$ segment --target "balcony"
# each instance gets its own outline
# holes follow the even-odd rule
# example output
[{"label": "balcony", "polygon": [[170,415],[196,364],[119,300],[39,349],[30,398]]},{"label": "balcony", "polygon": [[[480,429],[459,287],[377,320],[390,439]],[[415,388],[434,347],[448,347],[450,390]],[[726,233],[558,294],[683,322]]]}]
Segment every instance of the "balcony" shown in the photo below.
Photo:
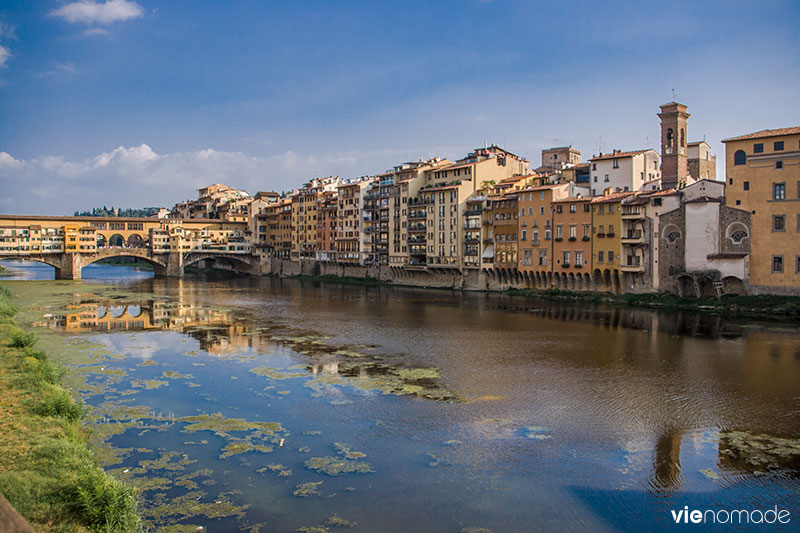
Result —
[{"label": "balcony", "polygon": [[622,214],[621,216],[623,220],[645,220],[645,214],[643,210],[635,210],[631,209],[629,210],[623,210]]},{"label": "balcony", "polygon": [[630,231],[626,233],[628,234],[623,234],[620,241],[624,244],[641,244],[645,243],[643,231]]},{"label": "balcony", "polygon": [[626,272],[639,273],[644,272],[645,269],[643,264],[639,261],[633,261],[635,262],[624,263],[620,265],[621,271]]},{"label": "balcony", "polygon": [[425,232],[426,230],[426,225],[424,224],[411,224],[408,228],[409,233],[410,232]]},{"label": "balcony", "polygon": [[476,244],[480,243],[480,238],[476,237],[467,237],[469,238],[465,238],[464,241],[467,244]]},{"label": "balcony", "polygon": [[481,215],[482,211],[482,209],[469,209],[464,212],[465,217],[466,216],[477,216]]},{"label": "balcony", "polygon": [[427,213],[423,210],[421,211],[409,211],[408,215],[408,219],[411,220],[422,220],[426,219],[427,215]]},{"label": "balcony", "polygon": [[464,227],[467,230],[479,230],[481,226],[479,225],[481,224],[475,223],[467,222]]}]

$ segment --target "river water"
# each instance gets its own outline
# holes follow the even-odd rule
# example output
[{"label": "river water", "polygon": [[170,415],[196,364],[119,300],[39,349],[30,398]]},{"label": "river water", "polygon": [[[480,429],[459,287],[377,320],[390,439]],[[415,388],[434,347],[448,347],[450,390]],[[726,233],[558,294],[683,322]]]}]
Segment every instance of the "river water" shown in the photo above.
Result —
[{"label": "river water", "polygon": [[[191,278],[164,281],[132,268],[95,265],[85,268],[83,282],[25,281],[3,278],[26,310],[19,318],[36,326],[41,346],[70,367],[68,381],[92,408],[89,420],[105,467],[142,489],[142,510],[150,526],[175,531],[436,531],[466,532],[674,530],[673,510],[788,510],[791,530],[800,520],[800,331],[797,325],[735,321],[704,314],[676,313],[546,301],[508,295],[346,285],[268,278]],[[12,264],[27,279],[53,278],[51,269]]]}]

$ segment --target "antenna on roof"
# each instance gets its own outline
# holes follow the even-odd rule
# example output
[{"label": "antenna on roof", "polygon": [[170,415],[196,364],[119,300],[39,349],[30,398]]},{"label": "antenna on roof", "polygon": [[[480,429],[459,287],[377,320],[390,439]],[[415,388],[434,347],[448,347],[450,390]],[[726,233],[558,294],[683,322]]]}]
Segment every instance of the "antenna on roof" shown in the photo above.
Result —
[{"label": "antenna on roof", "polygon": [[646,141],[645,145],[646,149],[649,149],[650,147],[649,140],[649,136],[646,136]]},{"label": "antenna on roof", "polygon": [[674,87],[672,90],[672,100],[673,102],[676,101],[676,95]]}]

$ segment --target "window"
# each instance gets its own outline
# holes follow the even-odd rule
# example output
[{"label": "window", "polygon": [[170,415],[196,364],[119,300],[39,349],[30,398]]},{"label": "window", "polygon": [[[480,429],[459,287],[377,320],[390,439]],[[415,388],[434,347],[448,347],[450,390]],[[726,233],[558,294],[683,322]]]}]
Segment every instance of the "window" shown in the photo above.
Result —
[{"label": "window", "polygon": [[571,213],[575,213],[577,212],[577,208],[576,204],[570,204],[569,212]]},{"label": "window", "polygon": [[662,206],[662,199],[660,198],[656,198],[652,200],[653,206],[657,207]]},{"label": "window", "polygon": [[[592,170],[596,170],[597,168],[596,163],[593,163],[592,166]],[[596,175],[595,177],[595,182],[596,180]]]},{"label": "window", "polygon": [[775,168],[778,169],[782,169],[783,167],[783,162],[781,161],[776,161]]},{"label": "window", "polygon": [[602,237],[605,236],[604,230],[604,226],[603,225],[599,225],[598,230],[598,235]]},{"label": "window", "polygon": [[527,230],[525,229],[524,228],[521,232],[521,240],[524,241],[526,240]]},{"label": "window", "polygon": [[564,251],[563,254],[563,258],[562,265],[565,267],[569,266],[570,262],[570,252],[568,251]]},{"label": "window", "polygon": [[545,230],[545,240],[549,241],[551,238],[551,230]]},{"label": "window", "polygon": [[558,213],[562,213],[562,207],[560,204],[556,206],[556,212]]},{"label": "window", "polygon": [[583,258],[582,256],[583,252],[581,251],[576,251],[575,254],[575,264],[576,266],[583,265]]},{"label": "window", "polygon": [[532,233],[532,241],[533,243],[537,243],[539,239],[539,234],[538,230],[533,230]]},{"label": "window", "polygon": [[764,149],[764,147],[763,143],[755,143],[753,147],[753,152],[756,153],[763,153]]},{"label": "window", "polygon": [[604,212],[604,204],[603,206],[602,204],[598,206],[598,212],[599,214],[603,214]]},{"label": "window", "polygon": [[613,263],[614,261],[614,255],[613,251],[608,251],[608,256],[607,262],[609,263]]},{"label": "window", "polygon": [[800,273],[800,255],[799,255],[797,256],[796,257],[796,273]]},{"label": "window", "polygon": [[738,231],[734,231],[731,235],[731,239],[735,244],[739,244],[748,236],[746,231],[742,230],[736,230]]},{"label": "window", "polygon": [[783,151],[784,149],[784,142],[782,141],[778,141],[774,142],[774,150],[777,151]]},{"label": "window", "polygon": [[605,174],[604,178],[604,182],[608,182],[610,181],[609,179],[609,175],[607,174]]},{"label": "window", "polygon": [[784,273],[783,260],[783,255],[772,255],[772,273]]},{"label": "window", "polygon": [[744,181],[743,184],[743,190],[748,191],[750,187],[750,185],[749,181]]},{"label": "window", "polygon": [[746,155],[744,151],[742,150],[737,150],[734,155],[734,165],[742,165],[746,164]]},{"label": "window", "polygon": [[590,236],[591,228],[590,230],[591,226],[590,224],[584,224],[583,227],[583,238],[588,240]]},{"label": "window", "polygon": [[563,237],[563,225],[560,224],[555,226],[555,238],[558,239],[562,239]]},{"label": "window", "polygon": [[527,248],[524,252],[523,260],[523,264],[528,266],[532,265],[532,250]]},{"label": "window", "polygon": [[614,158],[612,167],[616,169],[617,168],[619,168],[619,160]]},{"label": "window", "polygon": [[785,200],[786,192],[786,187],[785,183],[774,183],[773,186],[773,200]]},{"label": "window", "polygon": [[541,266],[547,266],[547,249],[539,249],[538,252],[538,265]]},{"label": "window", "polygon": [[680,237],[680,233],[676,231],[672,231],[674,232],[670,232],[667,236],[667,241],[670,243],[675,243]]},{"label": "window", "polygon": [[608,235],[611,237],[615,236],[614,235],[614,226],[610,224],[609,223],[608,231]]},{"label": "window", "polygon": [[594,177],[594,182],[596,183],[598,181],[598,177],[596,174]]},{"label": "window", "polygon": [[773,222],[773,226],[772,231],[775,232],[781,232],[785,231],[785,215],[772,215]]},{"label": "window", "polygon": [[576,225],[572,224],[570,225],[569,226],[569,238],[572,240],[576,239],[577,235],[577,229]]},{"label": "window", "polygon": [[585,203],[583,207],[583,211],[586,212],[591,212],[591,207],[589,203]]},{"label": "window", "polygon": [[545,195],[544,191],[541,191],[540,194],[540,200],[544,200]]},{"label": "window", "polygon": [[602,251],[598,251],[598,262],[603,262],[604,260],[604,252]]}]

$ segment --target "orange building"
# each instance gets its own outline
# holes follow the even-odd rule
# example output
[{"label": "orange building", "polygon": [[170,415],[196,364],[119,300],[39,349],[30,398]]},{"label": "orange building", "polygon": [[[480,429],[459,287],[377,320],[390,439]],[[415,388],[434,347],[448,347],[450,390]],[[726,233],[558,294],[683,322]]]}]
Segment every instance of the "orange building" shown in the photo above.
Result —
[{"label": "orange building", "polygon": [[591,276],[592,238],[592,220],[591,197],[569,197],[553,200],[553,275],[559,277],[561,286],[570,289],[588,288]]},{"label": "orange building", "polygon": [[570,189],[570,183],[564,183],[527,188],[520,190],[517,194],[519,214],[518,219],[518,236],[519,250],[517,260],[519,271],[534,280],[533,284],[537,287],[549,287],[552,281],[553,241],[553,226],[552,201],[567,197]]}]

